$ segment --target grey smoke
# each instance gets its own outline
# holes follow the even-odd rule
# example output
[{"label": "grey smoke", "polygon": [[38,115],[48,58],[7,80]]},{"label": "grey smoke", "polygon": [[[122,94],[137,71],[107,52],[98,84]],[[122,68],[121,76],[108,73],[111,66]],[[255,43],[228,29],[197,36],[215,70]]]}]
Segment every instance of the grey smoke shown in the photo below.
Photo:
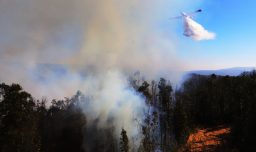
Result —
[{"label": "grey smoke", "polygon": [[139,135],[134,120],[135,115],[139,121],[142,117],[140,112],[145,108],[144,99],[129,88],[126,75],[139,70],[150,78],[154,78],[166,74],[171,77],[177,75],[172,75],[170,71],[182,70],[186,65],[183,61],[176,56],[176,45],[174,35],[165,33],[170,29],[163,30],[160,23],[167,22],[170,13],[175,12],[178,7],[190,6],[192,2],[183,1],[147,0],[126,0],[124,1],[113,0],[0,0],[0,81],[8,83],[20,83],[27,91],[32,93],[37,99],[46,96],[50,99],[73,95],[77,90],[81,90],[87,96],[93,96],[89,111],[85,106],[84,111],[89,117],[88,121],[100,116],[100,122],[98,127],[103,127],[108,119],[114,117],[114,122],[116,126],[116,134],[118,134],[122,126],[125,125],[129,136]]}]

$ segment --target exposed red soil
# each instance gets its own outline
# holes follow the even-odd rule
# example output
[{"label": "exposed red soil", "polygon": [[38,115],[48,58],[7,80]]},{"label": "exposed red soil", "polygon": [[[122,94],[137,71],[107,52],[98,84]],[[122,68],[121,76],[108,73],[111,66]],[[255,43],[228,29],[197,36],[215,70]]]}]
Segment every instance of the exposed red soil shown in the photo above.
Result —
[{"label": "exposed red soil", "polygon": [[190,135],[187,141],[187,145],[188,151],[194,152],[211,151],[219,145],[223,143],[224,141],[223,137],[226,135],[230,133],[230,128],[220,126],[220,127],[215,128],[199,129],[194,133]]}]

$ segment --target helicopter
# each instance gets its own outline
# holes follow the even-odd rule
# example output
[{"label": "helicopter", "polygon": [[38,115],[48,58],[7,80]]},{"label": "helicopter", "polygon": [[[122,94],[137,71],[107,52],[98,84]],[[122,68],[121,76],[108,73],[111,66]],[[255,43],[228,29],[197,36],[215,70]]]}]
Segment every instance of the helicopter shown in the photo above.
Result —
[{"label": "helicopter", "polygon": [[179,19],[183,17],[190,17],[191,19],[191,16],[197,13],[203,12],[202,11],[202,9],[199,9],[193,12],[187,13],[184,12],[181,12],[181,16],[173,17],[169,19]]},{"label": "helicopter", "polygon": [[194,20],[193,21],[192,16],[198,13],[202,12],[202,9],[198,9],[198,10],[189,13],[181,12],[181,15],[179,16],[173,17],[169,19],[183,19],[184,26],[184,30],[183,35],[187,37],[191,37],[196,40],[203,40],[214,39],[216,34],[208,31],[201,25]]}]

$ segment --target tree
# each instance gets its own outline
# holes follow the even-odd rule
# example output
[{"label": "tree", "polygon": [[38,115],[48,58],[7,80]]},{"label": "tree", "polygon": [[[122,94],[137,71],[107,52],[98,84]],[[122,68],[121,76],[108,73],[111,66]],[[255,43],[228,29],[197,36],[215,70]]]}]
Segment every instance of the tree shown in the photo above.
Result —
[{"label": "tree", "polygon": [[22,90],[21,86],[17,84],[8,85],[4,84],[0,84],[0,94],[1,98],[0,107],[0,151],[4,152],[15,151],[20,152],[24,151],[29,152],[33,152],[40,151],[40,144],[37,124],[38,122],[36,111],[36,107],[33,99],[30,94]]},{"label": "tree", "polygon": [[174,132],[176,140],[178,143],[179,144],[185,144],[188,136],[188,131],[187,116],[184,108],[185,108],[186,104],[185,106],[180,99],[180,98],[177,92],[176,97],[176,101],[174,111],[173,118]]},{"label": "tree", "polygon": [[171,85],[169,81],[168,83],[164,78],[161,78],[158,85],[159,93],[158,98],[159,96],[159,103],[160,117],[159,115],[160,123],[160,135],[162,151],[164,152],[169,150],[170,148],[171,150],[171,144],[172,138],[171,140],[172,128],[172,124],[171,120],[172,116],[172,92],[173,90]]},{"label": "tree", "polygon": [[40,130],[42,138],[43,143],[42,148],[44,152],[67,152],[71,151],[80,152],[85,151],[82,149],[83,141],[83,130],[86,125],[86,118],[81,109],[76,102],[79,101],[74,97],[70,99],[68,97],[64,100],[53,100],[51,107],[47,111],[45,115],[41,116],[40,121]]},{"label": "tree", "polygon": [[120,140],[120,151],[123,152],[128,152],[129,150],[129,142],[128,137],[125,130],[122,128]]}]

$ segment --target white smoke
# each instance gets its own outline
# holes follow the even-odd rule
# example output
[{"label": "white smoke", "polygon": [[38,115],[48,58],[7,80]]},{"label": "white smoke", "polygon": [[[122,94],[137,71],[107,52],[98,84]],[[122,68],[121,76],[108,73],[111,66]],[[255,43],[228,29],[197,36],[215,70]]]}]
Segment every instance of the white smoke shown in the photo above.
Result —
[{"label": "white smoke", "polygon": [[201,25],[189,17],[185,17],[184,20],[184,29],[185,27],[184,35],[191,37],[195,40],[199,40],[197,41],[204,40],[208,40],[215,39],[216,35],[217,34],[208,31]]},{"label": "white smoke", "polygon": [[[115,125],[115,135],[119,137],[122,127],[126,130],[130,139],[135,139],[140,140],[138,135],[140,134],[139,127],[139,123],[143,122],[144,112],[147,107],[144,100],[142,96],[138,95],[127,83],[127,80],[123,74],[115,70],[111,70],[101,75],[93,76],[88,76],[83,85],[89,86],[85,90],[85,102],[81,102],[84,108],[83,109],[87,117],[87,121],[90,123],[96,120],[98,121],[97,127],[102,128],[106,127],[110,122],[110,125]],[[137,140],[133,142],[138,142]]]}]

